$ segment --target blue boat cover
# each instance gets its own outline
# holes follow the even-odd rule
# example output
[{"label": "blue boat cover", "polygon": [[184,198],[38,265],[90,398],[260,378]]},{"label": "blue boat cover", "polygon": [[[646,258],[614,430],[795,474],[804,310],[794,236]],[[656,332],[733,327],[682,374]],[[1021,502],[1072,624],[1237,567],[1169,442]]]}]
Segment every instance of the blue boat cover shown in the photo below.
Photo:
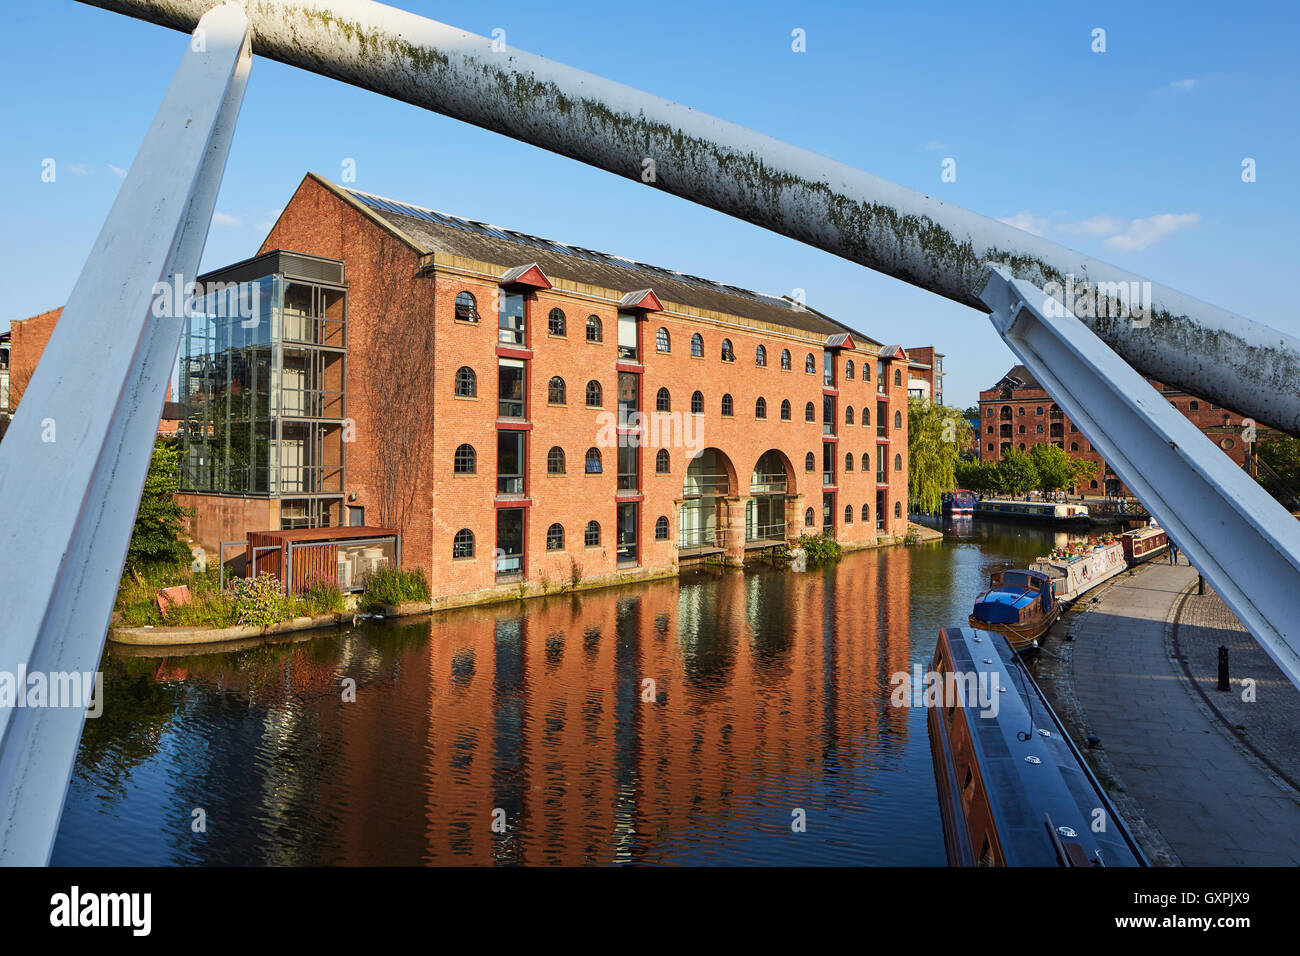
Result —
[{"label": "blue boat cover", "polygon": [[1009,587],[1003,586],[991,590],[983,595],[974,605],[973,616],[986,623],[1014,623],[1020,620],[1020,611],[1034,602],[1039,596],[1037,592],[1018,587]]}]

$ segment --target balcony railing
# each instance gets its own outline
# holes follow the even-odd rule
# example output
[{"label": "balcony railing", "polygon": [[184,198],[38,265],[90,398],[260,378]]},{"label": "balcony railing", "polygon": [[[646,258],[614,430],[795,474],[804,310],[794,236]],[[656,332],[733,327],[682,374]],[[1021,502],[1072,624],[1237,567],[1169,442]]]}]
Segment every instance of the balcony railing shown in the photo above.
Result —
[{"label": "balcony railing", "polygon": [[683,492],[684,496],[726,496],[729,492],[729,478],[726,474],[709,475],[688,473],[685,483]]},{"label": "balcony railing", "polygon": [[785,494],[787,490],[787,477],[783,474],[778,475],[759,475],[751,480],[750,494]]},{"label": "balcony railing", "polygon": [[617,477],[617,489],[624,492],[629,491],[635,492],[639,489],[638,473],[620,473]]},{"label": "balcony railing", "polygon": [[498,415],[500,418],[513,419],[522,419],[524,416],[524,402],[519,400],[509,399],[499,399],[499,406]]},{"label": "balcony railing", "polygon": [[340,466],[321,466],[281,465],[279,469],[278,493],[285,494],[340,493],[343,489],[344,469]]},{"label": "balcony railing", "polygon": [[522,495],[524,492],[524,480],[523,476],[513,475],[499,475],[497,479],[497,493],[500,495]]},{"label": "balcony railing", "polygon": [[762,524],[754,526],[748,532],[750,541],[786,541],[786,523],[782,521],[778,523]]},{"label": "balcony railing", "polygon": [[280,411],[283,416],[294,417],[343,419],[345,415],[344,410],[344,391],[334,390],[286,387],[281,387],[281,400]]},{"label": "balcony railing", "polygon": [[345,322],[341,319],[333,319],[284,306],[281,310],[281,336],[283,341],[341,348],[345,346]]},{"label": "balcony railing", "polygon": [[886,422],[882,420],[877,422],[876,431],[878,437],[887,437],[888,434]]},{"label": "balcony railing", "polygon": [[833,486],[835,482],[833,473],[824,471],[822,474],[822,482],[823,486]]},{"label": "balcony railing", "polygon": [[727,533],[725,529],[713,528],[702,528],[686,530],[679,532],[678,546],[680,550],[689,550],[707,548],[720,548],[725,547]]}]

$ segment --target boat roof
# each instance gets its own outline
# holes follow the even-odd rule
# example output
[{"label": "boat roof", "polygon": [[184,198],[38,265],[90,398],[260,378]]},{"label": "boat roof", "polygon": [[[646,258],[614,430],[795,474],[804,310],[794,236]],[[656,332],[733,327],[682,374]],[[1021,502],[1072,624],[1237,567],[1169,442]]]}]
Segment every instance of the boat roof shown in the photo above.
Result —
[{"label": "boat roof", "polygon": [[1016,608],[1023,608],[1035,602],[1040,597],[1039,593],[1029,589],[1015,586],[999,586],[984,593],[976,602],[977,607],[982,604],[1000,604],[1009,605]]},{"label": "boat roof", "polygon": [[[1007,864],[1053,866],[1061,863],[1046,820],[1050,818],[1052,829],[1067,827],[1073,834],[1056,832],[1061,844],[1077,844],[1081,859],[1099,859],[1109,866],[1146,865],[1146,861],[1108,797],[1089,770],[1028,671],[1002,634],[968,627],[942,628],[939,641],[948,648],[948,661],[957,674],[974,674],[989,689],[996,677],[998,706],[982,709],[979,701],[963,705],[993,818]],[[1102,833],[1092,832],[1095,808],[1103,808],[1109,827]]]}]

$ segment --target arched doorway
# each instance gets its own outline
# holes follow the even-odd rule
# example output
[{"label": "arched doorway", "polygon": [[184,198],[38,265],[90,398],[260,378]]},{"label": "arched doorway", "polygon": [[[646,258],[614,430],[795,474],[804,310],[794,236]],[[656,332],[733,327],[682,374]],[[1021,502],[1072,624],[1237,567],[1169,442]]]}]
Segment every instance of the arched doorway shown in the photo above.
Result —
[{"label": "arched doorway", "polygon": [[786,508],[786,498],[794,493],[794,471],[786,455],[772,448],[759,457],[752,472],[749,490],[750,497],[746,507],[746,542],[785,542],[787,537]]},{"label": "arched doorway", "polygon": [[725,550],[727,526],[726,498],[736,489],[735,470],[727,456],[716,448],[705,449],[689,462],[683,486],[683,498],[679,519],[679,551],[693,553],[709,553]]}]

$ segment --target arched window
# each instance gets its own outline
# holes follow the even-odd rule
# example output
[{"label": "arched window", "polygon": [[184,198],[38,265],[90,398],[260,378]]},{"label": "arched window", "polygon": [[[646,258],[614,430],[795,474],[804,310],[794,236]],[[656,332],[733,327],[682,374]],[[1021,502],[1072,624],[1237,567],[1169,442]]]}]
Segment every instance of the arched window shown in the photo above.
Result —
[{"label": "arched window", "polygon": [[585,458],[585,473],[590,474],[598,474],[602,473],[602,465],[601,452],[597,447],[592,447],[587,450]]},{"label": "arched window", "polygon": [[660,327],[656,333],[656,351],[662,353],[670,353],[671,349],[669,332],[666,328]]},{"label": "arched window", "polygon": [[755,358],[756,366],[761,367],[766,367],[767,361],[767,356],[765,347],[761,344],[756,347],[755,354]]},{"label": "arched window", "polygon": [[698,390],[692,393],[691,402],[691,412],[695,414],[702,414],[704,411],[704,398],[702,392]]},{"label": "arched window", "polygon": [[767,411],[765,398],[760,397],[756,399],[755,408],[755,417],[759,419],[766,419]]},{"label": "arched window", "polygon": [[864,361],[862,368],[862,381],[866,382],[870,381],[870,366],[868,362]]},{"label": "arched window", "polygon": [[902,424],[901,413],[900,411],[895,411],[894,416],[894,429],[901,429]]},{"label": "arched window", "polygon": [[780,358],[780,366],[782,370],[791,370],[791,352],[787,349],[783,349]]},{"label": "arched window", "polygon": [[733,416],[734,410],[732,396],[728,393],[723,395],[721,402],[721,414],[724,416]]},{"label": "arched window", "polygon": [[805,422],[815,422],[816,418],[816,412],[814,403],[808,402],[805,408]]},{"label": "arched window", "polygon": [[870,457],[869,453],[865,452],[861,456],[861,470],[864,472],[870,472]]},{"label": "arched window", "polygon": [[548,334],[552,336],[566,336],[567,332],[565,312],[558,308],[553,308],[550,312],[548,318]]},{"label": "arched window", "polygon": [[844,523],[848,524],[853,522],[853,509],[851,505],[846,505],[844,509]]},{"label": "arched window", "polygon": [[589,342],[602,342],[602,326],[600,318],[594,314],[587,317],[586,324],[586,340]]},{"label": "arched window", "polygon": [[473,322],[478,322],[478,315],[476,307],[476,300],[473,294],[467,291],[460,291],[455,298],[455,317],[456,321]]},{"label": "arched window", "polygon": [[[861,414],[861,425],[866,426],[870,425],[870,411],[869,406],[864,405]],[[864,371],[868,366],[863,365]]]},{"label": "arched window", "polygon": [[816,467],[815,455],[811,452],[806,454],[805,465],[806,471],[813,472]]},{"label": "arched window", "polygon": [[460,397],[476,397],[476,374],[473,369],[463,366],[457,370],[455,381],[455,396]]},{"label": "arched window", "polygon": [[668,539],[669,531],[669,525],[667,517],[662,515],[657,518],[655,525],[655,539],[662,541]]},{"label": "arched window", "polygon": [[670,471],[670,453],[665,449],[659,449],[656,454],[656,473],[661,474],[668,474]]},{"label": "arched window", "polygon": [[474,557],[475,547],[475,541],[473,533],[468,529],[461,529],[455,535],[453,541],[453,559],[465,559]]},{"label": "arched window", "polygon": [[787,400],[782,400],[780,415],[782,421],[791,421],[791,403]]},{"label": "arched window", "polygon": [[589,407],[600,407],[602,404],[602,389],[600,383],[595,380],[591,380],[586,384],[585,395],[586,405]]},{"label": "arched window", "polygon": [[1071,451],[1078,451],[1079,446],[1077,442],[1072,442],[1070,448]]},{"label": "arched window", "polygon": [[702,336],[698,333],[694,333],[691,339],[691,355],[694,357],[703,357],[704,353],[703,341]]},{"label": "arched window", "polygon": [[548,387],[548,402],[552,404],[565,404],[566,400],[566,389],[564,379],[558,376],[555,376],[550,379]]},{"label": "arched window", "polygon": [[[1042,424],[1038,424],[1036,428],[1036,434],[1044,434],[1044,427]],[[989,430],[990,434],[992,432],[992,428],[990,426]]]},{"label": "arched window", "polygon": [[805,526],[813,526],[815,521],[815,513],[813,507],[808,507],[805,512],[804,517],[804,522]]},{"label": "arched window", "polygon": [[661,412],[667,412],[671,411],[671,400],[669,391],[665,386],[658,389],[656,396],[656,411]]},{"label": "arched window", "polygon": [[[1041,417],[1044,413],[1044,410],[1042,406],[1038,406],[1036,410],[1036,414]],[[988,412],[989,416],[993,414],[993,410],[990,408]]]},{"label": "arched window", "polygon": [[735,356],[732,344],[729,339],[723,339],[721,346],[721,360],[724,362],[735,362]]},{"label": "arched window", "polygon": [[845,423],[848,425],[854,425],[854,411],[852,406],[846,406],[845,413]]},{"label": "arched window", "polygon": [[901,386],[901,369],[894,369],[894,386]]},{"label": "arched window", "polygon": [[473,474],[476,470],[476,450],[471,444],[461,444],[454,453],[453,468],[455,474]]},{"label": "arched window", "polygon": [[864,524],[869,522],[869,507],[867,504],[863,504],[861,508],[861,520]]},{"label": "arched window", "polygon": [[845,364],[844,375],[846,380],[850,380],[854,379],[855,368],[853,360],[847,360]]},{"label": "arched window", "polygon": [[1196,400],[1192,400],[1190,403],[1190,410],[1199,410],[1199,402]]},{"label": "arched window", "polygon": [[563,526],[559,523],[554,523],[547,529],[546,540],[546,549],[549,551],[556,551],[563,550],[564,546],[564,531]]},{"label": "arched window", "polygon": [[901,503],[896,501],[894,504],[894,516],[897,520],[897,518],[901,518]]},{"label": "arched window", "polygon": [[894,459],[894,471],[901,472],[902,468],[902,461],[901,454],[895,454]]},{"label": "arched window", "polygon": [[815,374],[816,370],[816,364],[814,355],[811,353],[807,353],[805,361],[805,372],[809,374]]},{"label": "arched window", "polygon": [[599,523],[593,520],[588,522],[585,528],[584,535],[584,544],[590,547],[600,545],[600,527]]},{"label": "arched window", "polygon": [[1018,425],[1018,433],[1021,434],[1025,434],[1026,429],[1024,425],[1020,425],[1019,427]]},{"label": "arched window", "polygon": [[547,470],[548,474],[557,475],[565,474],[566,468],[566,463],[565,454],[562,448],[558,446],[554,446],[548,451],[547,460]]},{"label": "arched window", "polygon": [[1023,417],[1026,413],[1024,408],[1025,407],[1021,406],[1017,408],[1017,417]]},{"label": "arched window", "polygon": [[846,453],[844,460],[844,469],[847,473],[853,471],[854,459],[852,453]]}]

